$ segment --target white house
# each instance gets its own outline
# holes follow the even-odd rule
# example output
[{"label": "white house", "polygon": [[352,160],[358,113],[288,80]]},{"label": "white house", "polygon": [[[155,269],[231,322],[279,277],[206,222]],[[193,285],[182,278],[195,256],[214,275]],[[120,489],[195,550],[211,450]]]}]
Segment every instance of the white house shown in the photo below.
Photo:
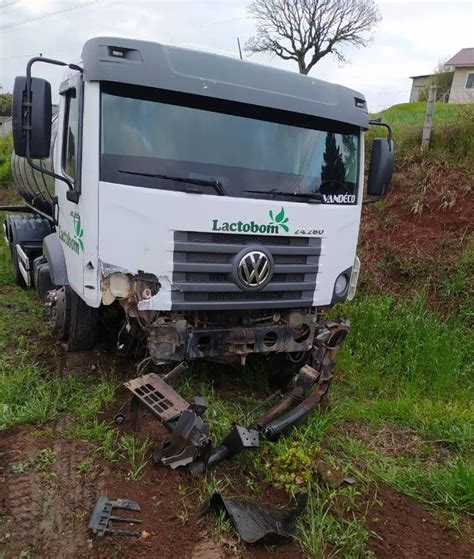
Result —
[{"label": "white house", "polygon": [[[414,102],[426,100],[427,95],[427,91],[430,85],[435,84],[439,85],[437,95],[439,100],[451,103],[474,103],[474,48],[464,48],[451,58],[445,62],[444,67],[446,71],[442,73],[412,76],[412,86],[410,96],[410,102]],[[444,85],[445,91],[440,91],[440,80]],[[450,79],[452,79],[450,87]]]},{"label": "white house", "polygon": [[454,72],[449,98],[449,103],[474,103],[474,48],[464,48],[446,62],[445,65],[451,67]]}]

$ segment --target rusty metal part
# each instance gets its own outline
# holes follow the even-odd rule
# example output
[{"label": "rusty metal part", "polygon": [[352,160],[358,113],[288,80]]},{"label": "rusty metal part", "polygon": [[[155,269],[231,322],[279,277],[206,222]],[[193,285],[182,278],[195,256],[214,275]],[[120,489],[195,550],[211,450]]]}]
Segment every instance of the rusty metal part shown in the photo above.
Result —
[{"label": "rusty metal part", "polygon": [[174,361],[181,361],[185,359],[185,343],[187,335],[187,329],[188,325],[187,321],[183,319],[179,319],[171,321],[166,321],[164,316],[157,324],[150,325],[146,328],[148,336],[147,341],[147,345],[150,355],[156,363],[164,363]]},{"label": "rusty metal part", "polygon": [[194,402],[190,404],[189,410],[190,409],[195,412],[198,416],[203,416],[207,408],[207,405],[204,398],[200,396],[195,396],[194,398]]},{"label": "rusty metal part", "polygon": [[304,399],[304,393],[302,387],[295,386],[286,394],[284,396],[281,401],[274,406],[264,415],[259,418],[256,422],[256,427],[260,430],[268,423],[291,408]]},{"label": "rusty metal part", "polygon": [[181,414],[171,434],[163,442],[160,448],[156,450],[153,457],[156,464],[159,462],[174,469],[181,466],[186,466],[200,456],[209,454],[210,446],[209,427],[193,410],[187,409]]},{"label": "rusty metal part", "polygon": [[201,358],[218,358],[236,356],[244,358],[249,354],[282,352],[289,353],[306,352],[311,349],[317,328],[317,316],[313,313],[301,310],[297,310],[282,314],[251,317],[245,316],[235,317],[231,324],[224,327],[221,322],[211,322],[205,314],[193,316],[185,315],[170,311],[160,312],[158,318],[148,319],[149,311],[138,311],[132,307],[126,312],[138,320],[147,333],[147,346],[150,355],[156,363],[176,362]]},{"label": "rusty metal part", "polygon": [[169,382],[170,382],[174,380],[183,373],[189,368],[189,363],[185,361],[183,361],[183,362],[174,367],[172,370],[167,373],[162,377],[164,381]]},{"label": "rusty metal part", "polygon": [[258,429],[263,429],[263,427],[302,401],[310,389],[319,377],[319,372],[308,364],[305,364],[300,370],[295,379],[295,387],[287,393],[284,398],[263,416],[258,419],[256,423]]},{"label": "rusty metal part", "polygon": [[167,423],[178,417],[181,413],[189,408],[189,403],[176,392],[154,372],[146,375],[132,379],[124,384],[144,406],[162,422]]},{"label": "rusty metal part", "polygon": [[257,420],[255,429],[244,430],[242,427],[235,425],[232,432],[224,440],[210,455],[208,462],[198,461],[190,465],[189,470],[192,475],[198,474],[228,458],[232,454],[238,452],[245,448],[258,446],[258,444],[244,444],[242,437],[243,430],[256,435],[260,432],[270,440],[276,439],[278,435],[296,423],[305,419],[321,401],[327,393],[332,379],[334,367],[334,357],[349,330],[349,325],[345,323],[330,322],[319,326],[321,331],[317,338],[311,356],[312,366],[308,364],[303,365],[295,378],[295,386],[266,414]]},{"label": "rusty metal part", "polygon": [[112,513],[116,509],[135,511],[140,511],[140,506],[136,501],[125,499],[110,500],[105,496],[100,496],[95,505],[88,527],[95,535],[102,537],[108,533],[129,536],[139,537],[141,532],[113,528],[111,522],[120,522],[130,524],[143,522],[139,519],[116,516]]},{"label": "rusty metal part", "polygon": [[[344,340],[350,328],[348,323],[343,322],[339,323],[333,322],[329,322],[326,326],[328,331],[328,335],[317,339],[312,355],[312,360],[314,367],[304,366],[300,372],[304,371],[307,378],[304,382],[308,386],[311,378],[313,375],[312,371],[318,372],[317,386],[310,395],[294,407],[279,417],[271,410],[265,419],[270,415],[274,417],[271,422],[263,423],[263,421],[259,424],[265,437],[271,440],[275,440],[281,433],[296,423],[305,419],[318,405],[327,393],[331,382],[335,366],[334,357]],[[321,338],[325,340],[321,342]]]},{"label": "rusty metal part", "polygon": [[328,382],[332,379],[328,378],[325,382],[320,384],[310,395],[295,407],[282,416],[276,419],[263,427],[262,431],[265,437],[270,440],[275,440],[279,434],[298,422],[306,418],[315,408],[320,402],[322,398],[327,392]]},{"label": "rusty metal part", "polygon": [[45,304],[50,326],[56,336],[61,340],[66,340],[67,336],[67,328],[69,317],[68,315],[67,294],[65,286],[47,292]]}]

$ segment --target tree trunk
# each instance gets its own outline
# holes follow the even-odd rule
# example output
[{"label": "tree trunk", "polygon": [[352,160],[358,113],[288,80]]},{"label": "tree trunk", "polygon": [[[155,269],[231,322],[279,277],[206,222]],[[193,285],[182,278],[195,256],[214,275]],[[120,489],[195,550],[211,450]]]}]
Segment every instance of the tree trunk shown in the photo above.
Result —
[{"label": "tree trunk", "polygon": [[304,56],[300,57],[298,57],[298,63],[299,73],[302,74],[307,75],[308,71],[308,70],[305,63]]}]

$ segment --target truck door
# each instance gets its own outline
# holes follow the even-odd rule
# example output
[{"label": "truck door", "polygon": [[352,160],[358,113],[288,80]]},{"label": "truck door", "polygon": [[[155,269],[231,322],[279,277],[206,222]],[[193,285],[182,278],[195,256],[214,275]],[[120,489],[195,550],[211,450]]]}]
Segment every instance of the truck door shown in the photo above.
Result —
[{"label": "truck door", "polygon": [[74,191],[70,191],[64,181],[56,180],[55,187],[57,202],[58,235],[62,245],[66,262],[69,283],[73,290],[84,299],[84,230],[82,220],[83,205],[80,197],[81,187],[82,119],[83,97],[83,84],[80,74],[76,74],[61,85],[60,119],[58,140],[55,151],[55,169],[57,173],[67,177],[74,187]]}]

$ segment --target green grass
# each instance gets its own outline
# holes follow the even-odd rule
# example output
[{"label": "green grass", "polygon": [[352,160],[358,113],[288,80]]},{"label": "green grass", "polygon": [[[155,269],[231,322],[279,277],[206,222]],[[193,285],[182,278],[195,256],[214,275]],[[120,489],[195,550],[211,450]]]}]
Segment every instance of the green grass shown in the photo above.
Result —
[{"label": "green grass", "polygon": [[129,469],[127,476],[131,481],[139,481],[142,477],[146,466],[150,458],[151,442],[147,439],[141,441],[138,437],[131,435],[125,434],[120,437],[119,444],[122,457],[128,461]]},{"label": "green grass", "polygon": [[18,474],[22,474],[29,471],[44,472],[50,469],[50,468],[56,461],[56,455],[50,448],[45,448],[40,451],[36,456],[28,459],[23,462],[18,463],[12,465],[11,469],[12,473]]},{"label": "green grass", "polygon": [[[474,151],[474,110],[471,105],[460,105],[441,103],[436,103],[434,109],[433,128],[430,146],[430,151],[455,160],[469,163]],[[414,150],[418,150],[421,144],[422,130],[426,108],[426,102],[418,102],[395,105],[379,113],[370,116],[374,118],[381,117],[383,121],[392,126],[395,140],[397,158],[404,157]],[[368,135],[369,145],[371,138],[381,135],[380,127],[372,127]]]},{"label": "green grass", "polygon": [[10,184],[12,176],[11,173],[11,158],[13,147],[13,140],[11,135],[7,135],[9,136],[0,137],[0,189],[7,188]]},{"label": "green grass", "polygon": [[65,413],[73,413],[84,431],[94,429],[99,423],[97,418],[99,410],[113,402],[117,381],[104,375],[83,375],[67,374],[62,377],[49,371],[32,357],[33,338],[39,343],[51,343],[43,309],[34,292],[13,286],[11,265],[7,248],[1,242],[0,247],[0,286],[2,290],[0,304],[0,427],[5,428],[24,423],[42,424],[56,419]]},{"label": "green grass", "polygon": [[301,541],[301,545],[307,556],[313,559],[340,557],[351,558],[366,558],[372,556],[365,547],[370,534],[363,524],[365,517],[363,513],[358,519],[355,515],[342,515],[333,509],[336,499],[345,498],[345,505],[349,510],[356,506],[357,492],[350,488],[339,490],[330,490],[314,483],[309,493],[308,504],[304,515],[300,522],[299,536]]},{"label": "green grass", "polygon": [[337,312],[349,315],[352,328],[349,340],[339,355],[339,365],[346,375],[352,390],[359,399],[369,398],[373,396],[394,398],[412,395],[423,397],[470,400],[471,395],[474,351],[474,334],[453,317],[442,321],[429,309],[422,295],[412,301],[398,300],[389,296],[381,297],[361,296]]}]

